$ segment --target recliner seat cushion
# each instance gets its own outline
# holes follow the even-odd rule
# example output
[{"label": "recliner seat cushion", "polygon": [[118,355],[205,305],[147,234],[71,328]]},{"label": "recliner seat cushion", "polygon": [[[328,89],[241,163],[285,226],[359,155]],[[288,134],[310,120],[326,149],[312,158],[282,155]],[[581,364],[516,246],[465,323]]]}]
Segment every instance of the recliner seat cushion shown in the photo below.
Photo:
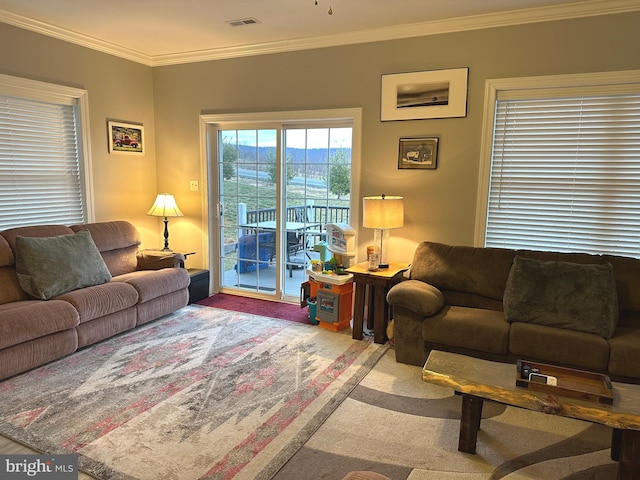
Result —
[{"label": "recliner seat cushion", "polygon": [[0,350],[5,348],[58,332],[74,328],[79,324],[79,316],[77,311],[67,302],[56,300],[43,301],[39,300],[28,300],[9,303],[0,305]]},{"label": "recliner seat cushion", "polygon": [[65,293],[54,298],[57,300],[63,300],[71,304],[78,311],[80,319],[80,324],[121,311],[133,306],[137,303],[139,297],[136,289],[132,286],[125,283],[112,281],[101,285],[93,286]]},{"label": "recliner seat cushion", "polygon": [[188,287],[190,283],[190,277],[188,273],[185,269],[177,268],[165,268],[165,269],[149,271],[138,271],[114,277],[113,280],[119,282],[125,282],[131,285],[137,290],[139,298],[138,304],[169,294]]}]

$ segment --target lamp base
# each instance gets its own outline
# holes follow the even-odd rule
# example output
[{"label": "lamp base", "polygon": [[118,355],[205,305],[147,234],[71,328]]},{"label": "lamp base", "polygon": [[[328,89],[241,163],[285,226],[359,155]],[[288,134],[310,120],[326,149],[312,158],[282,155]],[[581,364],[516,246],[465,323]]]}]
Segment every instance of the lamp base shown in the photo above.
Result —
[{"label": "lamp base", "polygon": [[375,229],[374,234],[374,244],[377,248],[379,255],[379,263],[378,268],[381,269],[389,268],[388,252],[389,230],[387,229]]}]

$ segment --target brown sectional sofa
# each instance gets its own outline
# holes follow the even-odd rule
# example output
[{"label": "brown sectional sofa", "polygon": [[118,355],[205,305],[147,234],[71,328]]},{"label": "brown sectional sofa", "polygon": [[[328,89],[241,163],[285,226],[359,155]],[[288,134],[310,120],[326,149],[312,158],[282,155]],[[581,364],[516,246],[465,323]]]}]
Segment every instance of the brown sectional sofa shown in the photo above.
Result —
[{"label": "brown sectional sofa", "polygon": [[[54,225],[21,227],[0,231],[0,380],[67,355],[78,349],[95,343],[175,311],[188,303],[189,274],[183,268],[184,257],[180,254],[164,254],[139,251],[140,239],[139,233],[133,225],[123,220],[70,226]],[[19,237],[46,238],[72,235],[87,229],[111,276],[111,281],[66,292],[46,300],[33,298],[22,289],[16,269],[16,242]],[[83,259],[79,255],[77,262],[82,266]]]},{"label": "brown sectional sofa", "polygon": [[[519,358],[606,373],[616,380],[640,384],[640,260],[627,257],[457,246],[423,241],[416,249],[408,279],[391,288],[387,298],[394,311],[394,339],[397,362],[423,366],[431,349],[450,351],[496,361],[514,362]],[[537,319],[506,318],[505,304],[527,287],[515,282],[512,267],[521,260],[542,264],[579,264],[581,268],[613,268],[611,286],[616,304],[606,306],[615,316],[611,336],[575,330],[574,325],[567,328],[542,324],[537,320],[556,319],[558,315],[546,313],[531,315]],[[585,310],[575,315],[578,322],[598,309],[590,303],[609,300],[609,289],[598,285],[595,294],[579,297],[581,286],[565,294],[564,301],[571,302],[574,296],[584,303]],[[541,289],[548,282],[538,279],[529,285]],[[535,307],[522,309],[526,313]]]}]

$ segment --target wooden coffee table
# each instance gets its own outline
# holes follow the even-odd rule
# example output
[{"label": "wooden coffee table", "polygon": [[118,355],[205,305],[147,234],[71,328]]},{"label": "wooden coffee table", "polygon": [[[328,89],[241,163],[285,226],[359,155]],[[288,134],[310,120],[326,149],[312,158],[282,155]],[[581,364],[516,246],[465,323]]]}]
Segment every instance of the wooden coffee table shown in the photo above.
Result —
[{"label": "wooden coffee table", "polygon": [[618,471],[618,479],[640,479],[640,385],[612,382],[613,398],[613,405],[562,396],[547,392],[542,392],[516,386],[517,368],[515,364],[498,363],[446,352],[432,350],[423,369],[423,381],[451,388],[462,397],[462,407],[458,450],[467,453],[475,453],[476,449],[477,433],[480,427],[482,409],[484,399],[511,406],[606,425],[613,428],[611,450],[611,459],[619,462]]}]

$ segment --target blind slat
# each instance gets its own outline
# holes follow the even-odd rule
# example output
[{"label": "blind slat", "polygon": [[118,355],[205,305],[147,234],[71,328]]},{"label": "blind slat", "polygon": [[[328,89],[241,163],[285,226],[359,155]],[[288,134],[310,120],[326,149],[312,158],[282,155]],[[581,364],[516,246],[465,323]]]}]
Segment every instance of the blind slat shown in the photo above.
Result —
[{"label": "blind slat", "polygon": [[59,223],[66,224],[83,223],[86,219],[82,191],[82,177],[80,167],[75,109],[73,105],[52,103],[0,95],[0,230],[17,226]]},{"label": "blind slat", "polygon": [[573,96],[563,89],[563,98],[543,98],[539,92],[514,92],[498,97],[496,105],[485,246],[615,254],[640,257],[640,85],[625,87],[624,92],[610,95],[603,91]]}]

